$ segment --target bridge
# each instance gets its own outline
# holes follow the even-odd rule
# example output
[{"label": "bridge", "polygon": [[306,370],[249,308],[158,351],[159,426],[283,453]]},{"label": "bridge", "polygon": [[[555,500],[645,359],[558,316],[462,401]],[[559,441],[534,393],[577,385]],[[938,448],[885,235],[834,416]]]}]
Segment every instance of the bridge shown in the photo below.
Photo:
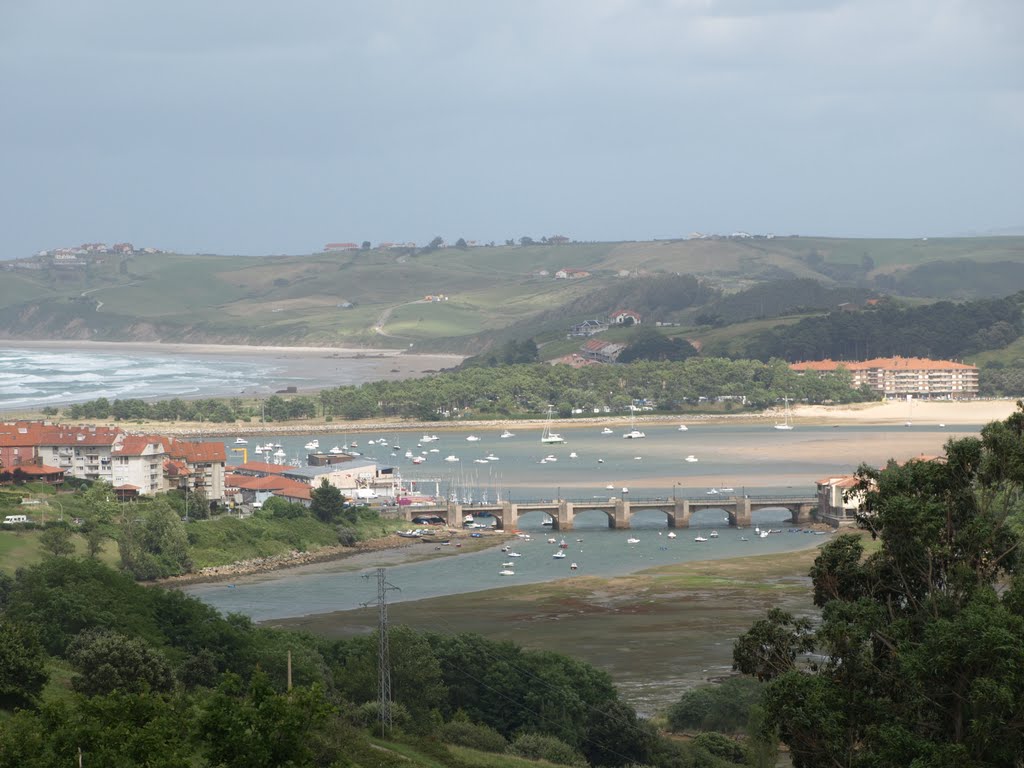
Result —
[{"label": "bridge", "polygon": [[688,528],[693,512],[706,509],[720,509],[727,513],[730,526],[749,527],[752,523],[752,512],[766,508],[790,510],[792,524],[803,524],[811,522],[818,507],[818,497],[801,494],[754,496],[741,495],[692,498],[640,499],[610,498],[604,501],[589,499],[568,499],[510,502],[467,506],[457,503],[434,506],[401,506],[402,517],[410,522],[418,516],[439,516],[450,525],[461,525],[466,514],[488,513],[497,519],[498,527],[511,530],[518,526],[519,517],[526,513],[540,511],[551,517],[553,530],[570,531],[576,514],[593,510],[602,511],[608,518],[608,527],[616,529],[629,529],[632,515],[636,512],[647,510],[657,510],[665,514],[668,528]]}]

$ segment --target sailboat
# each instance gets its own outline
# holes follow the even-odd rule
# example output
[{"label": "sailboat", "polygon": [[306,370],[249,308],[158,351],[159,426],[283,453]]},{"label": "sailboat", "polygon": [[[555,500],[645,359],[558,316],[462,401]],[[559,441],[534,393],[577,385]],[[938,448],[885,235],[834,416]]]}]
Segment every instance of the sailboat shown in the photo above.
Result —
[{"label": "sailboat", "polygon": [[553,417],[552,406],[549,405],[547,415],[547,420],[543,429],[541,440],[541,444],[560,444],[565,442],[563,438],[557,433],[551,431],[550,428]]},{"label": "sailboat", "polygon": [[774,428],[778,430],[792,430],[793,426],[790,422],[790,415],[789,400],[787,396],[784,400],[785,405],[784,422],[775,424]]},{"label": "sailboat", "polygon": [[644,432],[636,429],[635,422],[635,412],[631,411],[631,430],[623,434],[623,438],[630,439],[639,439],[647,437]]}]

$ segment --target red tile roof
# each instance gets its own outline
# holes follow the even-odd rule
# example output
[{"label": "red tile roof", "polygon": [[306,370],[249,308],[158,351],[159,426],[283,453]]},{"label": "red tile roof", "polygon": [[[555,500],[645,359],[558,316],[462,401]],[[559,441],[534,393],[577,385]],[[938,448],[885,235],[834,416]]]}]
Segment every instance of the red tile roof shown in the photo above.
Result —
[{"label": "red tile roof", "polygon": [[186,460],[189,464],[226,462],[226,451],[223,442],[194,442],[171,439],[167,452],[171,457]]},{"label": "red tile roof", "polygon": [[25,474],[33,476],[41,476],[55,474],[64,474],[65,470],[61,468],[44,465],[20,465],[15,469],[19,469]]},{"label": "red tile roof", "polygon": [[895,370],[949,370],[953,369],[976,370],[975,366],[956,362],[916,358],[891,357],[889,358],[879,358],[863,361],[834,361],[830,359],[800,362],[790,364],[790,368],[796,370],[833,371],[841,366],[849,370],[870,370],[874,369]]}]

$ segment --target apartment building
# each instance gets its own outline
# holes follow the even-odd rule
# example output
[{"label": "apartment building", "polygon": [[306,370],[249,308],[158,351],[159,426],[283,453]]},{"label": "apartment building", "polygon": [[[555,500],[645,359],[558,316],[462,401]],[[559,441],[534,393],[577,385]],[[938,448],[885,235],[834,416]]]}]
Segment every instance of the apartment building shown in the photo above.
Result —
[{"label": "apartment building", "polygon": [[792,363],[789,368],[800,373],[809,371],[834,372],[841,368],[849,371],[854,387],[866,386],[888,398],[904,399],[908,397],[924,399],[972,399],[977,397],[979,386],[978,367],[963,363],[917,358],[890,357],[861,361],[840,361],[826,360]]}]

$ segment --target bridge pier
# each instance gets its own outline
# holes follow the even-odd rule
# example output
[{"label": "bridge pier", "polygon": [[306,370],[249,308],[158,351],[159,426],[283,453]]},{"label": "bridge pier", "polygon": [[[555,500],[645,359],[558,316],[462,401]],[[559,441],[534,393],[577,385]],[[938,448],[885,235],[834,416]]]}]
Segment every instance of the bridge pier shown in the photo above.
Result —
[{"label": "bridge pier", "polygon": [[691,513],[689,502],[686,500],[677,500],[674,501],[672,511],[667,513],[668,528],[672,529],[677,528],[689,528]]},{"label": "bridge pier", "polygon": [[463,512],[463,508],[462,504],[449,502],[447,506],[447,525],[450,527],[462,527]]},{"label": "bridge pier", "polygon": [[741,497],[733,496],[732,501],[733,512],[729,514],[729,525],[739,527],[750,527],[752,523],[752,512],[750,499],[746,497]]},{"label": "bridge pier", "polygon": [[553,528],[560,531],[568,531],[573,529],[574,506],[571,502],[565,501],[559,501],[556,515],[554,515]]},{"label": "bridge pier", "polygon": [[609,519],[609,527],[615,529],[626,529],[630,528],[630,506],[629,502],[623,499],[617,499],[615,502],[614,514]]},{"label": "bridge pier", "polygon": [[792,511],[792,522],[795,524],[804,524],[813,522],[814,514],[817,510],[817,505],[807,504],[801,504],[795,506]]},{"label": "bridge pier", "polygon": [[517,505],[509,501],[501,502],[501,510],[498,522],[498,527],[505,530],[515,530],[518,526],[518,509]]}]

